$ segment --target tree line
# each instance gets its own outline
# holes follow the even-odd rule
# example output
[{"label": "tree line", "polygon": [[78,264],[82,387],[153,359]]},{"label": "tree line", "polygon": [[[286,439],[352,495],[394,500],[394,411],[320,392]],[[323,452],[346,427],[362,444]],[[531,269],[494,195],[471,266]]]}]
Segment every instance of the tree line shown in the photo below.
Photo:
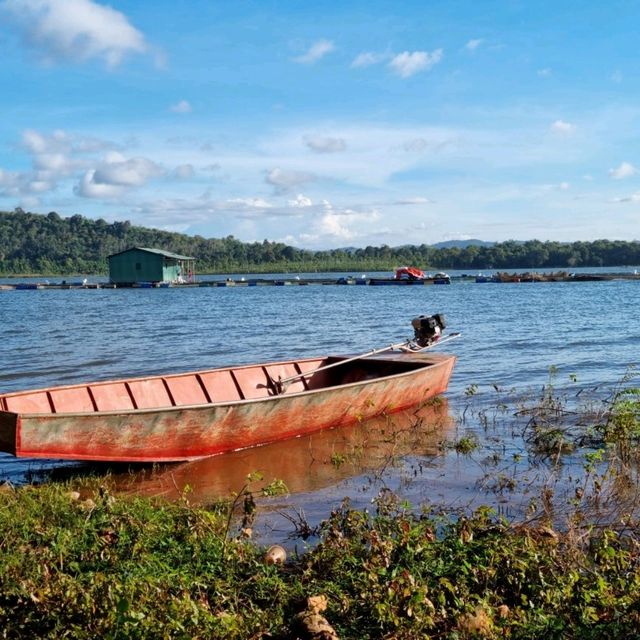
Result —
[{"label": "tree line", "polygon": [[201,273],[226,273],[320,271],[358,271],[389,270],[401,265],[411,265],[426,269],[511,270],[533,270],[543,268],[572,269],[578,267],[628,266],[640,264],[640,242],[600,240],[590,242],[508,241],[486,246],[449,247],[440,248],[425,244],[396,247],[387,246],[310,251],[271,241],[244,243],[231,236],[210,239],[132,225],[129,221],[109,223],[102,219],[93,220],[78,214],[64,218],[55,212],[44,215],[25,212],[18,208],[12,212],[0,212],[0,275],[29,275],[106,274],[108,269],[107,255],[135,246],[157,248],[196,258],[197,271]]}]

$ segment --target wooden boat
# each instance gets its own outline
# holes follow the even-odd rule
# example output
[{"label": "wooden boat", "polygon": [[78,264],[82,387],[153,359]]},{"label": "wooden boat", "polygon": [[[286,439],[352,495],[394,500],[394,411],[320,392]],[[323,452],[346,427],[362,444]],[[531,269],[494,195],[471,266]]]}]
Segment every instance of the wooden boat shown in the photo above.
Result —
[{"label": "wooden boat", "polygon": [[456,357],[449,355],[405,352],[354,358],[339,356],[251,365],[189,373],[111,381],[18,392],[0,395],[0,450],[21,457],[106,461],[134,461],[141,462],[190,460],[303,435],[414,406],[445,391]]}]

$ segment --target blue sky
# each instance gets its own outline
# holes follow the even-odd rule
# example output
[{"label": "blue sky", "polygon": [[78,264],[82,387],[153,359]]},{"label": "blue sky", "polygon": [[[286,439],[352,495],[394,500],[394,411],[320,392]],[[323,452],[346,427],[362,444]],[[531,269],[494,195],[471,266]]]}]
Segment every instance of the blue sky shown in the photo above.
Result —
[{"label": "blue sky", "polygon": [[189,1],[0,0],[0,89],[0,210],[22,209],[115,220],[212,237],[233,235],[244,241],[268,239],[311,248],[438,242],[447,239],[522,240],[640,239],[640,53],[637,34],[640,2],[394,1]]}]

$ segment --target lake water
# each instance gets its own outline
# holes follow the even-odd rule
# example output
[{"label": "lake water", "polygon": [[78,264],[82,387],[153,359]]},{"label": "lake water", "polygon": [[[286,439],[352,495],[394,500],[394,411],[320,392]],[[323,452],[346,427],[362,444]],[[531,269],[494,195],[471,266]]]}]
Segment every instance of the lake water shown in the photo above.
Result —
[{"label": "lake water", "polygon": [[[640,281],[616,280],[589,282],[493,284],[455,281],[449,286],[402,287],[316,286],[156,289],[0,291],[0,392],[114,378],[184,371],[269,360],[336,353],[356,353],[398,342],[413,335],[409,320],[420,314],[445,313],[449,329],[463,335],[440,349],[458,354],[458,360],[447,396],[449,414],[456,417],[465,409],[471,384],[489,395],[492,385],[519,390],[541,387],[549,382],[549,366],[557,367],[556,385],[571,388],[573,374],[585,388],[612,389],[630,367],[638,363],[640,352]],[[271,503],[273,518],[267,526],[279,533],[288,527],[276,513],[289,508],[311,520],[321,519],[345,495],[359,504],[367,504],[382,485],[405,491],[415,501],[441,496],[451,502],[467,502],[482,498],[477,474],[467,459],[426,446],[418,456],[412,446],[402,453],[405,465],[392,464],[380,472],[371,461],[348,472],[340,457],[330,454],[348,434],[335,431],[323,445],[324,454],[308,462],[310,477],[321,463],[332,473],[323,473],[322,483],[297,482],[300,490]],[[264,447],[259,454],[236,454],[191,467],[175,466],[161,470],[165,480],[140,481],[140,489],[169,493],[181,483],[197,487],[205,500],[229,488],[271,455],[283,465],[268,472],[284,478],[286,469],[302,459],[298,442],[296,451],[280,447],[273,456]],[[41,470],[68,465],[17,460],[0,453],[0,479],[18,483],[39,477]]]}]

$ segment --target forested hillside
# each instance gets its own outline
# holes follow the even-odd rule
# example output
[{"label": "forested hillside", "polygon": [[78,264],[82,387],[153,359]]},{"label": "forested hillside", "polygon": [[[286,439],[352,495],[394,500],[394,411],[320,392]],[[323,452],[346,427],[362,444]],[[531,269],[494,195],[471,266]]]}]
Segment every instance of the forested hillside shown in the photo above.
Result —
[{"label": "forested hillside", "polygon": [[640,265],[640,242],[611,241],[605,240],[568,243],[531,241],[521,242],[511,241],[483,246],[436,248],[425,244],[392,248],[387,246],[316,251],[303,250],[280,243],[270,241],[243,243],[231,236],[209,239],[136,226],[127,221],[108,223],[102,219],[94,220],[79,215],[63,218],[53,211],[47,215],[26,213],[19,209],[13,212],[0,212],[0,274],[43,274],[96,274],[107,273],[107,255],[134,246],[160,248],[197,258],[197,272],[204,273],[299,271],[354,271],[389,270],[404,263],[427,269],[502,269],[573,268],[578,267]]}]

